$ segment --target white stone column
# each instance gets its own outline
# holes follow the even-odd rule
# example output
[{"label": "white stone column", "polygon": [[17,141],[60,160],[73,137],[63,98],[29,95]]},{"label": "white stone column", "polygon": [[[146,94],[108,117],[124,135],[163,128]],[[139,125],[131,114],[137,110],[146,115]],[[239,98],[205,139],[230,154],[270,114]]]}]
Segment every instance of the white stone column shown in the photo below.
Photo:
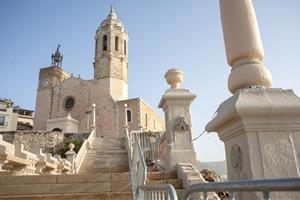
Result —
[{"label": "white stone column", "polygon": [[183,71],[175,69],[171,69],[166,73],[165,77],[167,81],[172,87],[166,91],[162,97],[160,102],[159,107],[163,109],[165,113],[165,123],[166,129],[165,133],[166,137],[166,144],[163,148],[163,154],[165,159],[161,162],[167,170],[175,170],[178,163],[189,163],[196,166],[196,154],[194,150],[192,141],[191,124],[191,119],[189,109],[191,103],[196,97],[196,95],[192,94],[189,90],[185,89],[180,89],[179,86],[183,79]]},{"label": "white stone column", "polygon": [[128,127],[128,122],[127,115],[128,105],[126,104],[124,104],[124,118],[125,122],[124,120],[124,126],[125,128]]},{"label": "white stone column", "polygon": [[75,173],[75,160],[76,154],[74,150],[73,150],[75,147],[76,146],[72,143],[71,142],[68,146],[69,150],[65,153],[66,157],[66,159],[70,162],[72,166],[71,165],[71,169],[70,173],[73,174]]},{"label": "white stone column", "polygon": [[92,121],[92,128],[95,128],[96,126],[96,105],[97,104],[93,103],[92,108],[92,112],[93,116]]},{"label": "white stone column", "polygon": [[229,89],[233,94],[237,89],[253,86],[260,86],[268,88],[272,86],[272,77],[269,71],[263,63],[264,55],[264,51],[254,10],[252,0],[220,0],[220,4],[221,18],[226,52],[228,64],[232,67],[231,73],[228,80],[228,85]]},{"label": "white stone column", "polygon": [[[292,90],[288,90],[269,88],[272,82],[271,75],[263,63],[264,54],[252,2],[251,0],[220,0],[222,22],[227,58],[228,62],[232,67],[232,71],[229,78],[229,89],[234,95],[222,103],[217,110],[217,115],[207,124],[206,129],[209,132],[217,132],[220,138],[225,144],[228,178],[230,180],[263,179],[283,178],[300,177],[300,167],[299,163],[300,157],[300,98],[295,95]],[[271,194],[271,199],[300,199],[299,193],[283,193],[277,192]],[[256,193],[252,192],[250,193],[235,193],[235,199],[261,199]],[[261,87],[248,87],[250,86],[263,86]]]}]

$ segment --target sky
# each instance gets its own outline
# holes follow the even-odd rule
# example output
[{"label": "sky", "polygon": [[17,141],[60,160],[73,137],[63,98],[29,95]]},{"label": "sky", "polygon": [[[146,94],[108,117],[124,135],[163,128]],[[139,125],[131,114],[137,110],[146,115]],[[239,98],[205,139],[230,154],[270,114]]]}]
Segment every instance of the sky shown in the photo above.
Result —
[{"label": "sky", "polygon": [[[128,47],[129,71],[129,98],[140,97],[145,100],[163,117],[163,113],[158,107],[159,100],[168,87],[163,76],[168,69],[175,67],[184,70],[184,81],[182,86],[198,96],[191,105],[192,129],[194,139],[204,130],[205,126],[212,118],[216,110],[221,103],[232,95],[227,89],[227,79],[230,72],[230,68],[226,61],[218,0],[154,0],[150,1],[132,0],[71,0],[0,0],[0,97],[9,98],[13,100],[15,104],[34,111],[39,69],[50,66],[51,61],[50,57],[59,43],[64,56],[63,68],[66,72],[71,73],[84,79],[93,79],[94,38],[97,27],[107,16],[111,4],[114,3],[117,16],[123,23],[128,31],[129,37]],[[300,48],[300,0],[253,0],[254,5],[265,51],[265,63],[273,75],[273,88],[293,89],[296,94],[300,96],[300,70],[299,66]],[[219,139],[216,132],[202,135],[194,144],[198,159],[202,161],[217,161],[225,159],[224,145]]]}]

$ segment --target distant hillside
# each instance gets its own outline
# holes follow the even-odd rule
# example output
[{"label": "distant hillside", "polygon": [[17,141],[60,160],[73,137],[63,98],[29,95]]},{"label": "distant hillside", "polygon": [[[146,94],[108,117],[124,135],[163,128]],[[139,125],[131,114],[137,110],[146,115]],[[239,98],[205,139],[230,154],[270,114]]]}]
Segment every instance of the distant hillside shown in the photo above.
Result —
[{"label": "distant hillside", "polygon": [[226,175],[227,177],[227,169],[226,160],[222,161],[210,162],[205,162],[197,161],[199,171],[200,170],[205,169],[209,169],[214,171],[219,175],[221,176]]}]

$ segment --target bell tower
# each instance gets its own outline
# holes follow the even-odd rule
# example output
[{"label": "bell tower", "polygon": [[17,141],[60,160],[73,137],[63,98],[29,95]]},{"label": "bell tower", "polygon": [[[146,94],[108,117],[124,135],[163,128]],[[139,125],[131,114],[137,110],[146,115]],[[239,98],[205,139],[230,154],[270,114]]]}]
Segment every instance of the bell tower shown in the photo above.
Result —
[{"label": "bell tower", "polygon": [[34,130],[46,130],[47,119],[52,117],[53,100],[54,88],[58,85],[62,83],[65,79],[69,78],[69,74],[68,74],[63,70],[62,65],[63,56],[59,49],[60,45],[59,44],[55,52],[51,57],[51,66],[40,69],[39,76],[39,80],[37,90],[36,102],[35,109],[35,113],[33,125]]},{"label": "bell tower", "polygon": [[109,92],[113,99],[118,100],[127,99],[128,95],[128,86],[127,82],[128,76],[127,74],[128,70],[128,34],[125,28],[120,20],[118,20],[113,6],[112,6],[108,15],[106,19],[101,23],[100,27],[96,30],[95,45],[94,72],[94,80],[102,80],[105,85],[109,87]]}]

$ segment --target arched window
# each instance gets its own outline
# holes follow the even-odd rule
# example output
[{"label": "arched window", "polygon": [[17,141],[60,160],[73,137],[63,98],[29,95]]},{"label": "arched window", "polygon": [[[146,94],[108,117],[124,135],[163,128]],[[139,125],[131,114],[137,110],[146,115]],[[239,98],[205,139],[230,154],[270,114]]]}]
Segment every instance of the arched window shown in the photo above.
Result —
[{"label": "arched window", "polygon": [[124,53],[126,56],[127,52],[127,50],[126,52],[127,48],[126,40],[124,40]]},{"label": "arched window", "polygon": [[104,35],[103,38],[103,51],[106,51],[107,49],[107,35]]},{"label": "arched window", "polygon": [[127,110],[127,122],[130,123],[132,122],[132,114],[131,110]]},{"label": "arched window", "polygon": [[98,51],[98,36],[95,42],[95,57]]},{"label": "arched window", "polygon": [[145,125],[147,128],[148,124],[148,115],[149,114],[145,113]]},{"label": "arched window", "polygon": [[119,47],[118,49],[119,43],[119,37],[117,35],[115,38],[115,51],[118,51]]}]

